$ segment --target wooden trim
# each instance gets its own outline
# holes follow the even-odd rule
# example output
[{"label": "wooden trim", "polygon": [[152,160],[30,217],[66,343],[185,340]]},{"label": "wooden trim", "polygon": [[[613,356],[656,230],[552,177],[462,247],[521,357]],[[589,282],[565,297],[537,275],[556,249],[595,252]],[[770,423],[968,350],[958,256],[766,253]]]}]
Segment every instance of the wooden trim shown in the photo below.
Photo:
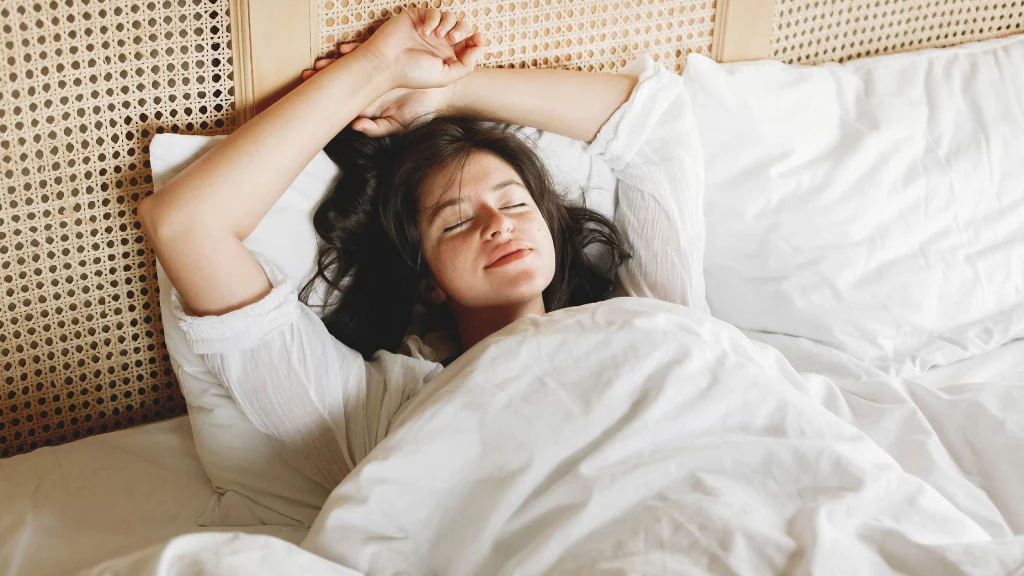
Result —
[{"label": "wooden trim", "polygon": [[772,32],[775,4],[775,0],[718,0],[715,17],[715,24],[712,43],[712,57],[719,62],[726,62],[765,59],[770,57]]},{"label": "wooden trim", "polygon": [[313,67],[312,66],[319,54],[320,46],[320,0],[308,0],[309,26],[309,67]]},{"label": "wooden trim", "polygon": [[271,105],[301,83],[301,70],[311,67],[318,47],[314,42],[314,33],[318,38],[318,0],[299,1],[265,0],[230,0],[237,123],[241,125]]},{"label": "wooden trim", "polygon": [[254,106],[252,72],[251,68],[252,56],[250,37],[248,0],[229,0],[229,5],[231,32],[231,51],[233,75],[233,84],[236,120],[236,126],[244,123],[254,116]]}]

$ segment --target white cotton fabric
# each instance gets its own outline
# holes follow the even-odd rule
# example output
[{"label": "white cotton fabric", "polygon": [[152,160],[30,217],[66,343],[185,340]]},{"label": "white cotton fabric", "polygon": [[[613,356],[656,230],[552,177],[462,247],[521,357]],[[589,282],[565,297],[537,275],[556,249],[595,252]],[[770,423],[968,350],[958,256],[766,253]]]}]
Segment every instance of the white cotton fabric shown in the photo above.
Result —
[{"label": "white cotton fabric", "polygon": [[[187,339],[171,309],[172,286],[158,261],[157,270],[165,341],[172,366],[185,399],[198,456],[216,491],[198,522],[203,526],[283,525],[309,527],[330,491],[281,456],[266,436],[249,421],[202,357],[191,350]],[[311,219],[315,206],[340,175],[337,167],[322,151],[304,169],[245,242],[249,249],[258,251],[274,261],[286,274],[298,278],[308,277],[315,264],[316,241]],[[158,194],[166,183],[214,146],[223,136],[214,137],[162,134],[154,137],[151,147],[151,160],[155,188]]]},{"label": "white cotton fabric", "polygon": [[[686,307],[647,298],[617,298],[605,302],[521,318],[469,350],[418,391],[391,422],[386,438],[334,489],[305,540],[297,547],[243,535],[184,536],[86,574],[213,574],[225,558],[261,554],[262,561],[244,564],[252,575],[294,572],[294,565],[315,576],[349,569],[364,574],[849,574],[964,574],[986,576],[1017,573],[1024,559],[1024,417],[1024,382],[948,382],[938,391],[909,379],[879,378],[844,382],[826,374],[800,373],[775,349],[753,341],[731,325]],[[807,346],[804,356],[813,361],[816,349]]]},{"label": "white cotton fabric", "polygon": [[744,329],[808,338],[846,353],[888,374],[908,376],[983,353],[1024,334],[1024,71],[1024,35],[959,46],[807,67],[768,61],[722,64],[691,53],[683,77],[691,95],[707,162],[706,216],[708,227],[705,269],[709,304],[714,315]]},{"label": "white cotton fabric", "polygon": [[186,534],[128,555],[108,561],[79,572],[79,576],[256,576],[261,575],[348,576],[360,576],[360,573],[343,567],[315,555],[304,552],[293,543],[269,536],[238,533],[227,533]]},{"label": "white cotton fabric", "polygon": [[[113,432],[106,433],[0,460],[0,576],[34,576],[67,575],[101,561],[145,547],[164,543],[168,538],[200,530],[196,520],[203,514],[215,493],[197,455],[188,417],[180,417]],[[307,529],[287,526],[252,526],[244,530],[272,535],[297,544],[305,537]]]},{"label": "white cotton fabric", "polygon": [[[328,487],[287,461],[240,409],[203,357],[191,350],[186,336],[172,311],[171,296],[173,288],[157,261],[165,339],[171,363],[186,399],[198,453],[217,492],[200,521],[203,526],[238,526],[264,524],[309,526],[328,494]],[[670,125],[656,131],[644,125],[613,128],[627,111],[620,109],[617,118],[602,131],[603,146],[614,138],[624,142],[647,138],[687,156],[671,160],[688,163],[685,174],[679,165],[664,173],[645,174],[633,167],[645,153],[649,159],[655,155],[640,148],[634,162],[619,169],[630,191],[652,187],[660,194],[670,190],[672,196],[664,204],[637,198],[619,218],[620,225],[631,226],[640,221],[642,228],[623,230],[635,253],[649,253],[665,259],[664,266],[646,256],[632,263],[626,273],[636,277],[657,279],[649,286],[643,283],[632,288],[650,294],[682,279],[686,301],[705,310],[702,277],[703,231],[701,201],[702,171],[691,114],[676,114],[676,109],[689,106],[676,75],[666,87],[665,71],[645,56],[631,62],[625,72],[646,75],[625,108],[661,110],[667,106],[653,101],[673,102],[664,112]],[[301,173],[245,242],[247,248],[271,263],[296,286],[302,285],[315,271],[316,241],[311,219],[318,202],[333,188],[341,172],[322,150]],[[535,148],[558,187],[574,200],[584,200],[588,206],[614,220],[618,182],[615,172],[591,144],[529,127],[516,127],[514,132]],[[164,134],[155,136],[150,150],[156,192],[225,137]],[[645,203],[657,210],[650,216],[636,216],[635,207]],[[314,291],[309,303],[319,315],[322,295]],[[670,276],[649,276],[650,269],[665,269]],[[622,151],[613,151],[612,157],[624,160]],[[690,265],[685,272],[671,268]]]},{"label": "white cotton fabric", "polygon": [[[172,288],[168,309],[183,333],[192,352],[201,355],[243,414],[292,466],[316,482],[320,490],[332,490],[387,434],[392,418],[423,384],[438,375],[442,368],[430,349],[413,336],[409,356],[380,351],[369,363],[332,337],[316,314],[296,299],[301,278],[287,275],[272,259],[253,251],[275,288],[261,301],[221,316],[192,317]],[[607,165],[618,180],[615,219],[633,258],[618,270],[619,293],[660,299],[706,311],[703,290],[702,156],[688,97],[680,78],[646,55],[631,62],[624,71],[640,77],[629,99],[608,119],[587,151]]]}]

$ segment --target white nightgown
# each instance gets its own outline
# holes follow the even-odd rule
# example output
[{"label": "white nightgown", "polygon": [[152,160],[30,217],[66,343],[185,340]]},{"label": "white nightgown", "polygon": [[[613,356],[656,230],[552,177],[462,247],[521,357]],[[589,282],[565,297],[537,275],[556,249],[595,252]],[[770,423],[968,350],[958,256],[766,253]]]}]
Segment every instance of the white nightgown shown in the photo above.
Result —
[{"label": "white nightgown", "polygon": [[[202,355],[250,421],[270,438],[288,461],[331,490],[387,435],[390,423],[404,403],[444,368],[418,340],[411,345],[411,356],[380,351],[369,362],[331,336],[318,316],[297,299],[298,279],[288,279],[272,264],[256,254],[274,289],[258,302],[220,316],[192,317],[176,292],[171,292],[172,309],[195,353]],[[622,72],[640,77],[629,99],[605,123],[587,150],[605,162],[616,175],[618,200],[614,219],[633,258],[618,268],[616,295],[657,298],[707,312],[703,279],[704,228],[703,207],[704,172],[703,157],[690,100],[681,77],[645,55],[632,61]]]}]

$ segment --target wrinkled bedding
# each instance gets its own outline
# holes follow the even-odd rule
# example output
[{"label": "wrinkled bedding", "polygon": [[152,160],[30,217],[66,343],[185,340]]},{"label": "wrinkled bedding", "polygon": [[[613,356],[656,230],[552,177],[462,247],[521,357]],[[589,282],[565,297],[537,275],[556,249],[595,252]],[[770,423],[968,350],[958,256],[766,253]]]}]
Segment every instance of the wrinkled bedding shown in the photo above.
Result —
[{"label": "wrinkled bedding", "polygon": [[746,334],[728,324],[681,306],[631,297],[523,318],[468,351],[406,405],[384,442],[334,490],[306,538],[298,545],[269,536],[225,532],[182,535],[87,570],[82,574],[269,574],[302,572],[309,574],[502,574],[575,573],[1000,574],[1024,571],[1024,390],[1017,353],[998,358],[1009,377],[977,382],[966,368],[946,367],[951,380],[940,383],[883,376],[809,342],[772,342],[793,358],[762,342],[772,335]]}]

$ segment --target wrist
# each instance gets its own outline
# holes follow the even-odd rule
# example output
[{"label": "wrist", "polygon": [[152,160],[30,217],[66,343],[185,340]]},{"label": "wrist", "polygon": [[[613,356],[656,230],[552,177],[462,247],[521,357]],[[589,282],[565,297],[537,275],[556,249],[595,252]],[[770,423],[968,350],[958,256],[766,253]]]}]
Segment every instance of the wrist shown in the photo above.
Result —
[{"label": "wrist", "polygon": [[386,92],[399,87],[393,66],[391,65],[390,60],[378,51],[364,43],[358,47],[346,57],[358,56],[362,65],[366,67],[367,77],[377,84],[379,88]]},{"label": "wrist", "polygon": [[479,81],[479,78],[475,78],[480,72],[479,70],[471,73],[454,82],[449,86],[450,90],[445,105],[441,111],[441,114],[447,116],[465,116],[470,114],[470,103],[473,84]]},{"label": "wrist", "polygon": [[454,116],[458,116],[457,95],[459,82],[460,83],[464,78],[454,82],[448,86],[443,88],[445,95],[441,105],[437,110],[437,115],[447,117]]}]

